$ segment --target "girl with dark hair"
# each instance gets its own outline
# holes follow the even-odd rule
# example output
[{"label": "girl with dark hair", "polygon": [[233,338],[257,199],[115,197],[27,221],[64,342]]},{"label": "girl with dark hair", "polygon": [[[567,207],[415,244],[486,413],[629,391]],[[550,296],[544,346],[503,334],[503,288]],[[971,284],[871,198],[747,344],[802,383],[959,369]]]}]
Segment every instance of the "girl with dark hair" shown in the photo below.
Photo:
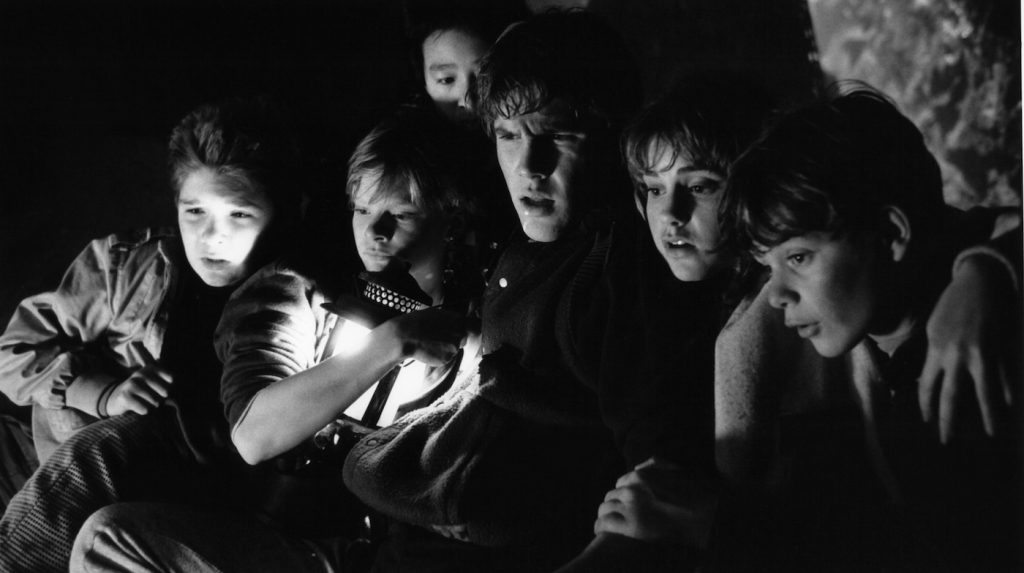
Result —
[{"label": "girl with dark hair", "polygon": [[512,1],[481,3],[469,1],[435,0],[407,0],[405,4],[406,34],[415,76],[434,107],[448,119],[472,126],[478,122],[473,112],[470,94],[474,86],[480,61],[503,29],[511,23],[526,17],[527,13],[521,2]]}]

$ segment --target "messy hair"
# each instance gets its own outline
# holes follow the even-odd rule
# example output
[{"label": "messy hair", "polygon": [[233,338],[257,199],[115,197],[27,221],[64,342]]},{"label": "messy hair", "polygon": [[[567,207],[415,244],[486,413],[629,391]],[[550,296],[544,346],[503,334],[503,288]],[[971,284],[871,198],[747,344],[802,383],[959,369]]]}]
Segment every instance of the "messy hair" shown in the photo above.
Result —
[{"label": "messy hair", "polygon": [[463,175],[466,169],[458,163],[462,146],[466,144],[455,130],[435,114],[424,108],[408,106],[401,109],[395,114],[380,123],[360,141],[349,160],[346,191],[350,201],[363,178],[374,178],[377,184],[369,199],[373,201],[388,195],[396,194],[407,197],[413,204],[429,210],[451,214],[469,210],[470,204]]},{"label": "messy hair", "polygon": [[675,88],[646,107],[629,123],[622,136],[621,151],[641,205],[647,201],[642,182],[643,175],[652,173],[661,155],[666,153],[670,164],[682,156],[695,168],[704,169],[726,176],[731,165],[758,134],[775,102],[762,87],[751,78],[722,73],[700,73],[684,78]]},{"label": "messy hair", "polygon": [[547,12],[511,26],[502,34],[482,61],[476,87],[471,96],[486,129],[490,131],[496,118],[510,118],[538,111],[556,100],[566,103],[580,125],[620,129],[640,104],[640,82],[638,70],[620,37],[596,15],[585,11],[573,10]]},{"label": "messy hair", "polygon": [[729,180],[723,213],[733,241],[741,248],[752,251],[763,251],[795,237],[814,232],[823,232],[839,237],[872,229],[877,225],[877,215],[885,205],[894,205],[904,209],[913,225],[927,228],[943,205],[941,177],[937,163],[926,147],[921,133],[887,98],[862,84],[858,84],[851,92],[842,94],[842,86],[836,86],[825,99],[784,116],[734,164]]},{"label": "messy hair", "polygon": [[169,142],[169,170],[176,196],[190,175],[205,168],[212,171],[222,183],[237,191],[265,193],[281,217],[290,220],[297,218],[302,200],[303,186],[297,183],[300,173],[300,153],[290,125],[282,108],[265,97],[231,99],[217,104],[204,104],[187,114],[172,131]]}]

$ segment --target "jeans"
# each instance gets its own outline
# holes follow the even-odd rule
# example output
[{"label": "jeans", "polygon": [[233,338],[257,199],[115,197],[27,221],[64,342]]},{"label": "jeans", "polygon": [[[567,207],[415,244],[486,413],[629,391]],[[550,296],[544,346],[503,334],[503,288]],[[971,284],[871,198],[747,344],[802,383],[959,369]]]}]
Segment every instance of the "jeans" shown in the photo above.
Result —
[{"label": "jeans", "polygon": [[12,499],[0,522],[0,571],[7,573],[27,573],[66,572],[74,538],[80,527],[92,513],[110,504],[126,501],[165,501],[201,503],[219,503],[228,497],[227,493],[239,486],[230,479],[222,476],[221,468],[200,464],[186,447],[174,411],[164,408],[146,416],[128,414],[96,422],[79,431],[57,449]]}]

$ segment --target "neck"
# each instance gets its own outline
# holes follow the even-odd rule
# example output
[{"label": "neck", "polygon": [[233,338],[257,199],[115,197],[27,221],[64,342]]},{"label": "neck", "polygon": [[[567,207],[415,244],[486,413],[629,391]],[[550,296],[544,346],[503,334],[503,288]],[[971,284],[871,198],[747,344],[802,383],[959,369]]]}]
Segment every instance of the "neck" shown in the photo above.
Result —
[{"label": "neck", "polygon": [[877,345],[879,349],[889,356],[893,355],[899,347],[911,337],[917,324],[917,318],[912,314],[907,314],[897,323],[893,329],[885,333],[869,335]]},{"label": "neck", "polygon": [[901,344],[912,335],[917,325],[923,325],[934,306],[936,300],[948,281],[943,272],[948,268],[947,261],[938,253],[929,252],[923,257],[921,253],[908,254],[908,258],[894,267],[891,271],[892,278],[880,292],[878,313],[879,319],[875,320],[870,333],[882,350],[891,355]]},{"label": "neck", "polygon": [[443,300],[443,286],[444,280],[443,265],[439,259],[426,265],[410,269],[411,276],[415,279],[421,290],[431,298],[434,305],[440,304]]}]

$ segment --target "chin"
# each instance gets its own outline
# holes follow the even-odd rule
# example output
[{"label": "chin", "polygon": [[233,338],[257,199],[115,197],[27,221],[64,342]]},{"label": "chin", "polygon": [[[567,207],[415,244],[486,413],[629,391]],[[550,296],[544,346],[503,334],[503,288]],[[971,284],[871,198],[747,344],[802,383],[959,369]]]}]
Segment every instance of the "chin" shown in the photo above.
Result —
[{"label": "chin", "polygon": [[559,239],[564,233],[566,229],[565,225],[554,224],[544,221],[528,220],[522,223],[522,228],[527,237],[534,241],[541,242],[553,242]]},{"label": "chin", "polygon": [[200,277],[207,286],[214,287],[224,287],[233,285],[241,281],[241,277],[233,276],[214,275],[204,274],[200,274]]},{"label": "chin", "polygon": [[850,351],[856,344],[856,342],[847,342],[824,338],[819,337],[811,338],[811,342],[818,354],[826,358],[833,358],[841,356]]},{"label": "chin", "polygon": [[670,264],[669,267],[672,273],[677,280],[684,282],[696,282],[704,280],[707,276],[708,272],[707,268],[702,266],[698,267],[677,265]]}]

